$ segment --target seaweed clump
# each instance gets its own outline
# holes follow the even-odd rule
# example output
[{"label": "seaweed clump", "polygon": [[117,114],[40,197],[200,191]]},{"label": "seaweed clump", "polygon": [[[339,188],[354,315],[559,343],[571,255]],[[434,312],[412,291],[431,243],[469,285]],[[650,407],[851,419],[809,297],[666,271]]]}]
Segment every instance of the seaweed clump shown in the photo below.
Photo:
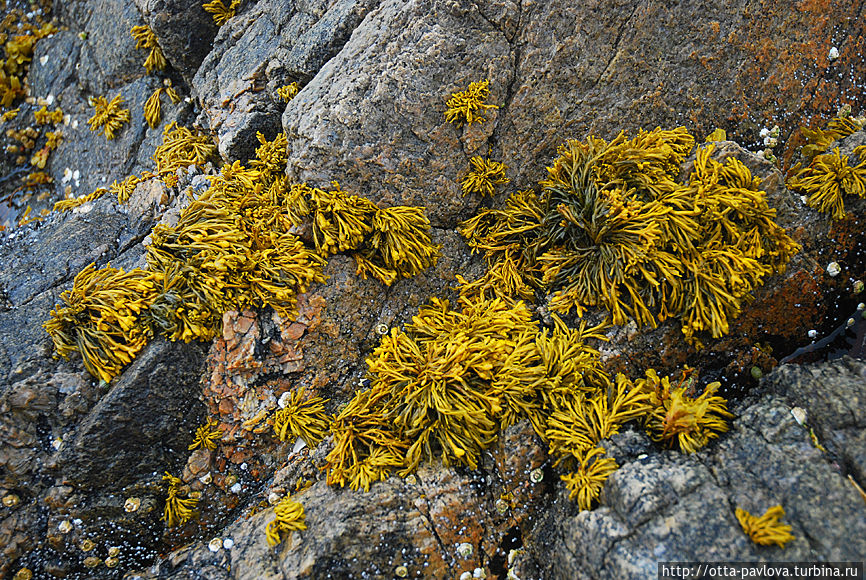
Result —
[{"label": "seaweed clump", "polygon": [[[500,430],[526,417],[540,436],[550,443],[551,451],[568,468],[593,454],[585,454],[620,423],[636,416],[646,395],[615,394],[611,381],[598,362],[598,352],[584,341],[601,337],[598,328],[572,330],[560,322],[552,332],[540,331],[523,302],[462,296],[459,311],[451,309],[448,302],[436,299],[424,306],[402,332],[393,328],[367,360],[371,388],[360,391],[333,420],[334,447],[327,457],[328,483],[367,491],[373,482],[387,478],[394,469],[404,476],[412,472],[424,460],[440,459],[445,465],[463,465],[476,469],[483,450],[494,442]],[[578,418],[585,423],[600,422],[597,434],[586,435],[574,426]],[[593,420],[594,409],[602,412]]]},{"label": "seaweed clump", "polygon": [[123,109],[124,100],[121,94],[117,94],[110,102],[103,96],[96,97],[93,101],[93,105],[95,109],[94,115],[88,121],[91,132],[97,132],[105,135],[108,140],[113,140],[117,135],[123,125],[130,122],[130,113],[129,109]]},{"label": "seaweed clump", "polygon": [[282,542],[284,537],[290,537],[293,531],[301,531],[306,529],[305,516],[303,505],[298,502],[291,499],[291,495],[288,494],[280,500],[274,508],[275,519],[268,524],[266,528],[266,538],[269,545],[273,547],[278,545]]},{"label": "seaweed clump", "polygon": [[584,141],[571,140],[559,148],[559,156],[547,170],[548,178],[540,182],[541,194],[523,190],[511,195],[503,209],[487,209],[462,224],[460,230],[474,249],[486,253],[488,272],[467,286],[469,290],[490,296],[497,293],[529,299],[538,291],[551,293],[550,309],[564,314],[574,309],[580,317],[587,307],[602,307],[611,313],[614,325],[630,321],[654,327],[668,317],[679,317],[686,340],[700,345],[696,333],[709,332],[715,339],[729,332],[729,325],[768,275],[781,272],[799,246],[774,221],[775,209],[769,207],[759,182],[740,161],[730,157],[722,163],[711,158],[713,143],[699,147],[687,182],[678,182],[680,167],[694,146],[694,138],[682,128],[671,130],[640,131],[632,140],[621,134],[611,142],[591,136]]},{"label": "seaweed clump", "polygon": [[481,115],[486,110],[499,108],[495,105],[485,103],[490,94],[489,85],[489,79],[471,83],[466,91],[460,91],[453,93],[446,103],[447,108],[444,115],[447,122],[453,123],[459,127],[466,123],[470,125],[474,122],[483,123],[486,119]]},{"label": "seaweed clump", "polygon": [[146,344],[151,334],[149,327],[142,323],[142,314],[156,301],[161,275],[141,269],[135,269],[128,272],[110,267],[96,269],[92,263],[76,275],[72,289],[62,292],[61,299],[65,304],[51,311],[51,317],[43,326],[51,336],[58,355],[67,358],[75,351],[81,354],[86,369],[94,376],[107,382],[132,360]]},{"label": "seaweed clump", "polygon": [[[360,275],[372,274],[387,284],[416,274],[436,261],[439,249],[429,240],[429,223],[421,208],[403,206],[381,209],[367,199],[337,189],[326,191],[302,185],[289,185],[285,174],[288,141],[283,133],[270,142],[258,134],[260,145],[248,168],[237,162],[223,166],[220,174],[211,176],[209,188],[182,210],[176,226],[162,224],[153,229],[147,252],[148,269],[135,271],[150,284],[146,293],[123,277],[109,287],[117,296],[134,295],[135,318],[124,317],[120,331],[105,333],[99,316],[58,309],[45,324],[62,356],[78,349],[91,373],[108,381],[146,344],[147,338],[159,333],[172,340],[210,340],[221,331],[223,311],[270,307],[283,317],[292,317],[297,295],[307,291],[311,283],[324,281],[323,269],[327,257],[338,251],[350,251],[355,257]],[[177,182],[176,170],[193,164],[201,166],[217,152],[209,138],[172,123],[165,128],[163,141],[154,154],[158,174],[170,185]],[[112,276],[89,270],[76,277],[75,298],[79,303],[100,298],[104,283],[90,283],[92,277]],[[149,173],[130,177],[110,187],[123,203],[141,180],[155,176]],[[309,247],[296,233],[305,220],[312,222],[315,247]],[[104,194],[104,189],[61,205],[61,210]],[[88,337],[84,347],[77,347],[75,340],[81,335]],[[119,354],[111,355],[117,344],[126,348]]]},{"label": "seaweed clump", "polygon": [[785,543],[794,539],[791,526],[780,522],[780,518],[784,517],[785,513],[781,505],[771,506],[762,516],[757,517],[740,508],[736,509],[735,514],[743,530],[756,545],[777,545],[783,549]]},{"label": "seaweed clump", "polygon": [[[198,502],[198,498],[191,496],[188,487],[182,485],[181,479],[173,476],[166,471],[162,479],[168,484],[167,496],[165,502],[164,512],[160,519],[165,521],[167,527],[176,527],[185,523],[197,516],[196,510]],[[179,497],[184,495],[188,497]]]}]

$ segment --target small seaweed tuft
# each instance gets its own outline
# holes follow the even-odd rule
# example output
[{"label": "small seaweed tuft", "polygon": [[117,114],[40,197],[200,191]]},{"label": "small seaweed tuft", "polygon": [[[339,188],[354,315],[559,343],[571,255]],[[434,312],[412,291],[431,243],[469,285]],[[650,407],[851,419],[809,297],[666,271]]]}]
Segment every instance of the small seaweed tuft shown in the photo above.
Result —
[{"label": "small seaweed tuft", "polygon": [[464,196],[473,193],[492,197],[495,193],[495,186],[508,183],[509,179],[505,177],[505,173],[507,166],[503,163],[483,158],[479,156],[475,156],[470,159],[471,168],[461,183]]},{"label": "small seaweed tuft", "polygon": [[217,448],[217,443],[224,433],[218,427],[218,421],[208,418],[206,424],[197,428],[194,440],[188,447],[188,450],[193,450],[199,448],[213,450]]},{"label": "small seaweed tuft", "polygon": [[110,102],[103,96],[96,97],[93,101],[93,105],[95,110],[94,114],[88,121],[91,131],[105,135],[109,141],[115,138],[123,125],[130,122],[130,113],[129,109],[123,109],[124,100],[121,94],[117,94]]},{"label": "small seaweed tuft", "polygon": [[292,82],[277,89],[277,96],[286,102],[290,101],[299,93],[300,89],[298,82]]},{"label": "small seaweed tuft", "polygon": [[305,398],[305,390],[303,387],[292,392],[283,394],[288,396],[284,407],[274,412],[273,419],[273,426],[274,434],[282,441],[300,438],[311,448],[319,444],[324,438],[328,429],[329,420],[324,407],[327,400],[320,397]]},{"label": "small seaweed tuft", "polygon": [[757,517],[740,508],[736,509],[735,514],[743,530],[755,544],[767,546],[775,544],[784,549],[786,543],[796,538],[791,534],[792,526],[781,523],[780,519],[786,515],[781,505],[771,506],[762,516]]},{"label": "small seaweed tuft", "polygon": [[278,546],[286,537],[290,537],[293,531],[301,531],[306,529],[304,508],[302,504],[291,499],[291,495],[288,494],[280,500],[274,508],[275,519],[268,524],[266,528],[266,537],[268,544],[272,547]]},{"label": "small seaweed tuft", "polygon": [[577,501],[580,510],[590,510],[594,501],[598,499],[601,491],[607,479],[618,467],[615,460],[609,457],[601,457],[606,453],[604,447],[593,447],[582,455],[574,472],[559,477],[564,481],[569,492],[569,499]]},{"label": "small seaweed tuft", "polygon": [[198,499],[194,497],[190,497],[190,493],[187,486],[183,486],[180,478],[175,477],[166,471],[162,479],[168,483],[167,495],[163,514],[160,519],[166,522],[166,526],[170,528],[179,526],[191,520],[197,516],[196,507],[197,509]]},{"label": "small seaweed tuft", "polygon": [[167,95],[173,104],[178,104],[181,98],[171,85],[171,83],[167,78],[163,87],[156,89],[146,101],[144,107],[144,116],[146,121],[151,128],[156,128],[162,120],[162,111],[160,98],[163,93]]},{"label": "small seaweed tuft", "polygon": [[849,156],[841,154],[839,148],[835,148],[832,153],[821,154],[814,156],[808,166],[803,167],[799,164],[792,169],[792,174],[786,183],[789,189],[807,196],[807,205],[830,215],[833,220],[843,219],[846,215],[843,196],[848,195],[863,198],[866,194],[866,146],[859,146],[854,152],[859,161],[856,165],[849,164]]},{"label": "small seaweed tuft", "polygon": [[164,70],[168,64],[154,32],[149,26],[143,25],[132,27],[131,33],[136,42],[136,49],[149,49],[149,53],[143,65],[149,75],[155,70],[159,71]]},{"label": "small seaweed tuft", "polygon": [[638,390],[648,395],[652,409],[646,416],[644,421],[647,431],[655,441],[664,442],[671,446],[676,443],[680,450],[686,453],[693,453],[721,434],[728,431],[727,419],[734,417],[727,409],[727,400],[715,394],[721,384],[717,382],[708,384],[700,395],[694,395],[694,386],[695,378],[687,372],[683,372],[678,384],[672,386],[669,377],[660,378],[652,368],[645,371],[645,378],[635,381]]},{"label": "small seaweed tuft", "polygon": [[241,5],[241,0],[232,0],[230,6],[226,7],[222,0],[213,0],[202,5],[204,10],[212,15],[214,23],[218,26],[222,26],[236,15],[236,9]]},{"label": "small seaweed tuft", "polygon": [[481,115],[486,110],[499,108],[495,105],[487,104],[486,101],[489,96],[489,80],[472,82],[466,90],[453,93],[446,103],[447,108],[444,115],[447,122],[453,123],[459,127],[465,124],[470,124],[474,122],[483,123],[486,119]]}]

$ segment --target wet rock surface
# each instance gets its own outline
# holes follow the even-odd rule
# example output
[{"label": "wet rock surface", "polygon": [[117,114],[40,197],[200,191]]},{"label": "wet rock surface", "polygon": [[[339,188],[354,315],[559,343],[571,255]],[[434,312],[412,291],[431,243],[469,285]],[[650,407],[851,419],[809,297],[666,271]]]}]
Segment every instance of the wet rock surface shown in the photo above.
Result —
[{"label": "wet rock surface", "polygon": [[[66,115],[63,141],[46,166],[58,197],[82,195],[154,166],[151,156],[168,121],[197,122],[213,136],[225,161],[246,160],[259,144],[254,134],[288,133],[288,177],[322,187],[334,180],[382,206],[424,205],[443,255],[435,267],[390,287],[357,277],[351,257],[334,255],[324,270],[329,279],[300,297],[297,318],[284,320],[270,310],[225,312],[221,336],[208,345],[154,341],[108,386],[92,379],[77,360],[55,360],[50,339],[41,326],[84,265],[143,266],[145,238],[157,222],[176,220],[188,185],[201,192],[208,184],[201,172],[184,174],[175,190],[155,180],[139,187],[128,205],[108,196],[8,233],[0,248],[0,497],[16,496],[17,504],[0,508],[0,577],[28,566],[40,578],[277,578],[456,577],[481,570],[496,578],[643,578],[654,575],[659,560],[852,560],[866,552],[866,504],[853,483],[866,484],[864,363],[850,359],[773,369],[780,358],[808,342],[807,329],[826,331],[844,322],[860,299],[851,288],[866,272],[860,250],[864,201],[845,201],[851,216],[838,222],[805,207],[776,167],[732,142],[717,143],[714,157],[736,156],[760,177],[780,222],[803,248],[784,273],[767,281],[727,335],[698,352],[685,344],[677,320],[652,329],[614,328],[602,349],[609,368],[636,376],[651,365],[664,372],[690,363],[737,397],[731,431],[694,456],[664,449],[632,426],[607,445],[619,464],[594,511],[578,512],[529,423],[514,424],[485,454],[477,471],[424,464],[412,479],[393,476],[365,493],[327,486],[322,469],[331,440],[311,449],[277,440],[266,420],[282,393],[301,387],[330,400],[328,412],[336,412],[365,380],[365,359],[389,328],[403,326],[431,295],[453,299],[456,273],[471,278],[483,269],[453,227],[482,206],[503,202],[462,195],[459,183],[473,154],[504,160],[515,190],[533,186],[565,138],[685,124],[700,138],[718,125],[739,142],[755,141],[760,124],[781,123],[786,137],[813,113],[829,116],[843,100],[862,107],[850,84],[866,73],[858,53],[863,2],[759,8],[754,1],[719,7],[705,2],[595,5],[453,0],[336,0],[317,2],[246,1],[219,30],[197,2],[87,0],[58,4],[55,12],[67,28],[38,43],[28,78],[33,97],[54,96]],[[733,513],[737,506],[758,513],[782,503],[796,539],[784,549],[754,546],[742,532]],[[445,101],[452,92],[489,78],[493,105],[484,123],[459,127],[444,122]],[[201,519],[166,531],[163,516],[166,469],[201,496]],[[90,96],[123,94],[133,119],[112,142],[89,131]],[[271,548],[264,528],[275,518],[271,502],[288,492],[304,505],[307,529]],[[146,22],[155,32],[172,67],[161,76],[147,75],[128,29]],[[190,103],[164,106],[164,122],[154,130],[143,123],[143,103],[169,77]],[[186,449],[207,416],[225,432],[216,449]],[[295,80],[303,89],[286,104],[275,90]],[[825,268],[832,259],[844,265],[843,275],[830,279]],[[120,546],[120,566],[105,566],[111,546]],[[840,143],[849,152],[865,138],[860,132]],[[793,407],[806,409],[806,427],[790,414]],[[828,61],[829,47],[838,46],[841,58]]]}]

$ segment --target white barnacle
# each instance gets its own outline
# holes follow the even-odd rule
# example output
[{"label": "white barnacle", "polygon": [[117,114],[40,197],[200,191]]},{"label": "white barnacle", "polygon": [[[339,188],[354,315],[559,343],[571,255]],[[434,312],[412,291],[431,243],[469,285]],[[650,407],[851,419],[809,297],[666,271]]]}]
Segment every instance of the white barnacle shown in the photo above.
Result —
[{"label": "white barnacle", "polygon": [[456,550],[458,554],[461,558],[468,558],[472,556],[473,552],[473,547],[469,542],[465,542],[458,545]]},{"label": "white barnacle", "polygon": [[833,261],[828,264],[826,270],[830,277],[836,277],[841,271],[840,265],[837,262]]}]

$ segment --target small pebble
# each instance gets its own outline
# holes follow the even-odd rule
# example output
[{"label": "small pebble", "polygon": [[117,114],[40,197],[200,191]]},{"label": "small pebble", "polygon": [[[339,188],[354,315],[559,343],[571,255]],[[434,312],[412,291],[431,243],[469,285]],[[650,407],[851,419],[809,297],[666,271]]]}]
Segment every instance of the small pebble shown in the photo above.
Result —
[{"label": "small pebble", "polygon": [[835,47],[831,47],[828,54],[828,61],[833,62],[839,59],[840,55],[839,50]]},{"label": "small pebble", "polygon": [[828,264],[826,270],[830,277],[834,277],[838,275],[841,271],[841,267],[837,262],[833,261]]}]

